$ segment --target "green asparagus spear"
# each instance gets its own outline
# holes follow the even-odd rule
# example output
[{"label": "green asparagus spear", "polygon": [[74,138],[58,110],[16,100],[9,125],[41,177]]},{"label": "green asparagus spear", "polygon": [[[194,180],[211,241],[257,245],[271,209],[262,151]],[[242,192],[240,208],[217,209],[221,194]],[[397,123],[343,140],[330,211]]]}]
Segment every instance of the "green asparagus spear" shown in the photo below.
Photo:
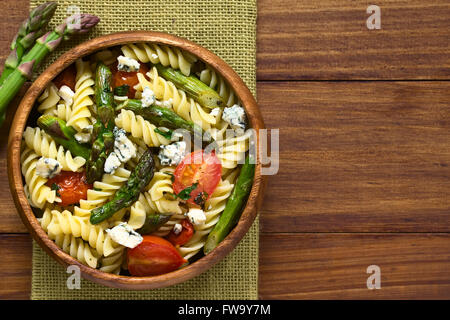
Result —
[{"label": "green asparagus spear", "polygon": [[97,107],[97,121],[94,126],[93,133],[93,142],[91,155],[86,165],[86,171],[87,181],[91,183],[97,180],[101,179],[104,169],[105,162],[109,154],[114,149],[114,135],[113,137],[114,122],[113,93],[111,84],[112,80],[112,74],[109,68],[102,63],[99,63],[96,69],[95,82],[95,99]]},{"label": "green asparagus spear", "polygon": [[139,195],[149,183],[154,174],[154,161],[151,149],[147,149],[141,157],[137,165],[131,174],[127,183],[120,188],[115,194],[112,200],[102,206],[91,211],[90,223],[97,224],[112,216],[116,212],[123,208],[131,206],[139,197]]},{"label": "green asparagus spear", "polygon": [[11,52],[9,56],[6,60],[4,69],[0,78],[0,86],[19,64],[23,56],[26,52],[34,43],[37,38],[43,35],[46,26],[53,16],[57,6],[56,2],[48,2],[43,4],[42,4],[31,11],[29,16],[22,24],[11,45]]},{"label": "green asparagus spear", "polygon": [[48,115],[42,115],[37,119],[38,126],[48,134],[59,144],[70,151],[74,156],[81,156],[87,160],[90,156],[90,152],[89,148],[78,143],[74,137],[76,133],[75,129],[69,126],[67,126],[65,121],[56,117]]},{"label": "green asparagus spear", "polygon": [[228,235],[231,230],[237,223],[240,217],[242,209],[250,192],[252,186],[255,169],[255,164],[251,163],[252,157],[248,156],[243,166],[242,165],[241,171],[234,188],[221,215],[219,220],[208,236],[203,250],[206,255],[210,252]]},{"label": "green asparagus spear", "polygon": [[95,16],[86,14],[76,14],[66,19],[64,23],[55,28],[54,31],[47,33],[38,39],[32,48],[22,59],[20,63],[4,82],[0,87],[0,127],[5,118],[7,106],[16,95],[26,80],[31,78],[33,73],[46,56],[51,52],[64,40],[68,39],[72,34],[86,33],[99,22],[99,18]]},{"label": "green asparagus spear", "polygon": [[191,97],[201,105],[204,107],[212,109],[218,107],[225,107],[225,103],[221,96],[214,90],[193,75],[189,76],[185,76],[178,70],[173,69],[169,67],[165,67],[160,64],[156,64],[155,66],[157,69],[159,75],[165,79],[172,82],[179,88],[186,92],[187,95]]},{"label": "green asparagus spear", "polygon": [[160,214],[156,213],[152,213],[150,214],[146,214],[146,219],[143,226],[139,229],[136,231],[142,235],[150,234],[157,230],[160,227],[170,220],[171,215]]},{"label": "green asparagus spear", "polygon": [[[141,100],[132,99],[128,99],[118,106],[116,110],[124,109],[133,111],[135,114],[140,115],[146,120],[159,127],[166,127],[174,130],[179,129],[183,129],[188,131],[194,135],[194,139],[196,137],[202,141],[204,136],[204,133],[201,127],[197,125],[190,121],[184,119],[170,109],[154,105],[147,107],[143,107]],[[211,137],[206,137],[204,140],[208,143],[214,142]]]}]

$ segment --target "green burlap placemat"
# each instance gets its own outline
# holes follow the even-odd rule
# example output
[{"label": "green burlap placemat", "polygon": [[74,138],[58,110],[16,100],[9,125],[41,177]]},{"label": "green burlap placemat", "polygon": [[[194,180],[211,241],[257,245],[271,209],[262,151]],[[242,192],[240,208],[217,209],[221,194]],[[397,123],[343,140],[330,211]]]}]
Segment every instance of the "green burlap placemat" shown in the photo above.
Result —
[{"label": "green burlap placemat", "polygon": [[[171,33],[194,41],[214,52],[229,64],[242,78],[254,94],[256,90],[255,74],[256,46],[256,0],[225,0],[221,1],[207,0],[114,0],[110,1],[94,0],[81,0],[79,1],[57,1],[59,6],[51,24],[55,26],[61,22],[64,17],[77,12],[78,8],[82,12],[94,14],[100,17],[101,21],[93,32],[62,44],[60,48],[50,56],[45,66],[52,62],[63,52],[81,42],[93,37],[119,31],[134,30],[151,30]],[[162,289],[143,291],[130,291],[108,288],[83,280],[80,289],[69,290],[66,285],[68,275],[64,269],[40,249],[39,245],[33,244],[32,282],[31,299],[257,299],[258,267],[258,218],[248,233],[232,253],[208,271],[193,279],[178,285]],[[32,8],[46,1],[44,0],[29,0]]]}]

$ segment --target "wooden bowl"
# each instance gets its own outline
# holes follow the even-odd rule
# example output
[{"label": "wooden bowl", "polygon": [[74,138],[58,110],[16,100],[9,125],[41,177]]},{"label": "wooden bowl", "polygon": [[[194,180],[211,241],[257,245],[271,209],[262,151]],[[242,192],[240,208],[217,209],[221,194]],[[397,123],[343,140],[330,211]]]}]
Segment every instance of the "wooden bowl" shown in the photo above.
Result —
[{"label": "wooden bowl", "polygon": [[247,232],[254,220],[261,205],[265,179],[261,174],[261,161],[257,160],[254,182],[247,204],[237,225],[227,237],[212,252],[193,263],[176,271],[158,276],[144,277],[121,276],[107,273],[85,266],[60,249],[47,235],[41,227],[32,210],[25,195],[20,162],[20,149],[22,137],[27,120],[36,100],[47,86],[60,72],[80,58],[109,47],[131,43],[146,42],[164,44],[180,48],[196,56],[210,66],[227,81],[241,101],[246,110],[250,126],[256,130],[259,142],[259,130],[265,127],[255,100],[248,88],[237,74],[220,58],[206,49],[188,40],[164,33],[142,31],[116,33],[96,38],[81,44],[62,55],[59,59],[46,69],[34,82],[26,93],[21,102],[14,117],[8,140],[8,173],[10,186],[15,203],[22,220],[38,244],[51,256],[63,266],[74,265],[79,266],[83,278],[97,283],[116,288],[137,290],[161,288],[183,282],[194,277],[207,270],[231,252]]}]

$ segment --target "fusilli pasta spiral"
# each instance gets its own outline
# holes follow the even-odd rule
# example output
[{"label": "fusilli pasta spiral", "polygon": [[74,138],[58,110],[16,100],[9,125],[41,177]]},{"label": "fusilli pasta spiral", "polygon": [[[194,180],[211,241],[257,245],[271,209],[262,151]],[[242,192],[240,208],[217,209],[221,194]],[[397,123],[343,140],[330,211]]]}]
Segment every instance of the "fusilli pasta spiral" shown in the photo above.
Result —
[{"label": "fusilli pasta spiral", "polygon": [[[53,216],[51,207],[47,207],[44,212],[43,216],[40,220],[40,223],[45,232],[48,234],[49,238],[55,242],[57,246],[70,255],[76,259],[81,263],[89,266],[93,268],[97,267],[100,254],[96,250],[92,248],[80,238],[78,238],[69,233],[67,234],[58,231],[57,229],[54,234],[55,229],[52,225]],[[49,226],[51,227],[49,230]]]},{"label": "fusilli pasta spiral", "polygon": [[60,202],[60,199],[56,196],[56,191],[45,185],[48,180],[36,174],[36,164],[40,156],[30,149],[25,147],[21,154],[21,163],[22,173],[25,179],[25,191],[29,199],[31,205],[38,208],[43,208],[46,203]]},{"label": "fusilli pasta spiral", "polygon": [[52,218],[47,227],[48,232],[56,235],[63,234],[67,235],[70,234],[77,238],[81,238],[85,241],[101,255],[106,257],[123,250],[123,247],[114,242],[106,231],[109,225],[105,222],[98,225],[92,225],[89,220],[89,216],[83,217],[75,216],[68,210],[61,211],[55,210],[51,210]]},{"label": "fusilli pasta spiral", "polygon": [[131,172],[127,170],[122,167],[118,167],[113,174],[104,174],[102,180],[94,182],[93,189],[89,189],[87,192],[87,200],[80,200],[80,205],[74,207],[74,215],[82,217],[90,216],[91,210],[98,207],[102,205],[112,198],[117,190],[127,181],[131,173]]},{"label": "fusilli pasta spiral", "polygon": [[53,113],[56,107],[56,106],[61,99],[58,93],[58,89],[54,84],[52,81],[50,84],[44,91],[38,99],[38,111],[41,113],[46,114]]},{"label": "fusilli pasta spiral", "polygon": [[94,93],[94,83],[93,74],[87,61],[85,62],[81,59],[76,60],[76,67],[77,71],[75,89],[75,94],[73,98],[73,105],[70,114],[67,118],[67,125],[74,127],[78,131],[80,131],[91,124],[90,118],[91,116],[91,112],[89,108],[93,106],[93,101],[91,97]]},{"label": "fusilli pasta spiral", "polygon": [[39,128],[35,128],[27,127],[23,135],[25,142],[26,146],[34,151],[38,155],[40,156],[57,160],[61,164],[62,170],[75,172],[80,170],[86,162],[84,158],[78,156],[74,158],[69,150],[65,151],[63,147],[61,146],[58,147],[53,139],[47,134]]},{"label": "fusilli pasta spiral", "polygon": [[175,69],[180,69],[181,72],[187,76],[189,76],[192,65],[197,59],[193,56],[176,48],[171,47],[164,45],[140,43],[141,44],[131,44],[122,46],[122,51],[125,56],[139,61],[145,63],[151,62],[153,64],[161,63],[164,66],[170,66]]},{"label": "fusilli pasta spiral", "polygon": [[179,89],[171,82],[166,80],[158,75],[157,69],[154,66],[147,75],[152,80],[148,81],[143,74],[138,74],[139,83],[135,86],[135,90],[142,91],[145,87],[149,87],[154,93],[157,99],[164,101],[169,101],[171,98],[173,110],[187,121],[192,121],[203,128],[203,130],[208,130],[217,123],[216,117],[208,112],[195,101],[191,98],[187,97],[185,92]]},{"label": "fusilli pasta spiral", "polygon": [[127,132],[131,133],[132,137],[137,138],[143,139],[146,144],[151,147],[157,147],[161,145],[165,145],[170,144],[171,141],[165,138],[161,135],[155,132],[156,126],[145,120],[142,116],[138,115],[136,116],[133,111],[122,109],[120,114],[116,118],[115,122],[117,127],[124,129]]},{"label": "fusilli pasta spiral", "polygon": [[218,75],[212,68],[208,67],[201,71],[199,75],[199,79],[210,87],[217,91],[222,98],[226,101],[226,105],[230,107],[237,103],[238,99],[234,92],[222,77]]},{"label": "fusilli pasta spiral", "polygon": [[221,180],[215,191],[206,202],[205,207],[206,222],[202,225],[194,225],[195,232],[194,235],[189,242],[182,246],[178,249],[181,255],[187,260],[199,252],[203,247],[205,243],[207,235],[208,235],[218,221],[225,207],[228,198],[235,184],[232,184],[226,180],[225,181]]}]

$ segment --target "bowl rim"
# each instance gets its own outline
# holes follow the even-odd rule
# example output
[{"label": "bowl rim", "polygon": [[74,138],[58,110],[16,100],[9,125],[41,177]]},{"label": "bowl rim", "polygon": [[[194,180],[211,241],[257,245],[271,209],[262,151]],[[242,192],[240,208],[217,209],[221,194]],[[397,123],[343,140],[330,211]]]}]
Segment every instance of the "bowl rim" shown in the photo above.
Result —
[{"label": "bowl rim", "polygon": [[[234,249],[248,231],[254,221],[261,206],[265,185],[266,177],[261,175],[261,166],[259,144],[259,129],[265,129],[264,123],[256,102],[250,91],[243,81],[231,67],[215,54],[203,47],[189,40],[163,32],[145,31],[124,31],[100,36],[84,42],[64,53],[41,74],[31,85],[22,99],[14,116],[8,139],[8,148],[7,161],[9,184],[18,213],[34,239],[52,258],[65,267],[75,265],[79,267],[83,278],[109,287],[134,290],[141,290],[161,288],[177,284],[188,280],[204,272],[220,261]],[[58,247],[41,227],[31,208],[25,195],[22,177],[20,159],[20,147],[23,133],[29,115],[37,99],[53,78],[78,59],[99,51],[115,46],[141,42],[154,43],[176,47],[191,53],[211,67],[226,80],[238,97],[246,111],[251,127],[256,130],[257,160],[253,185],[246,205],[238,223],[229,234],[212,252],[187,266],[166,274],[148,277],[138,277],[117,275],[108,273],[92,268],[81,263]]]}]

